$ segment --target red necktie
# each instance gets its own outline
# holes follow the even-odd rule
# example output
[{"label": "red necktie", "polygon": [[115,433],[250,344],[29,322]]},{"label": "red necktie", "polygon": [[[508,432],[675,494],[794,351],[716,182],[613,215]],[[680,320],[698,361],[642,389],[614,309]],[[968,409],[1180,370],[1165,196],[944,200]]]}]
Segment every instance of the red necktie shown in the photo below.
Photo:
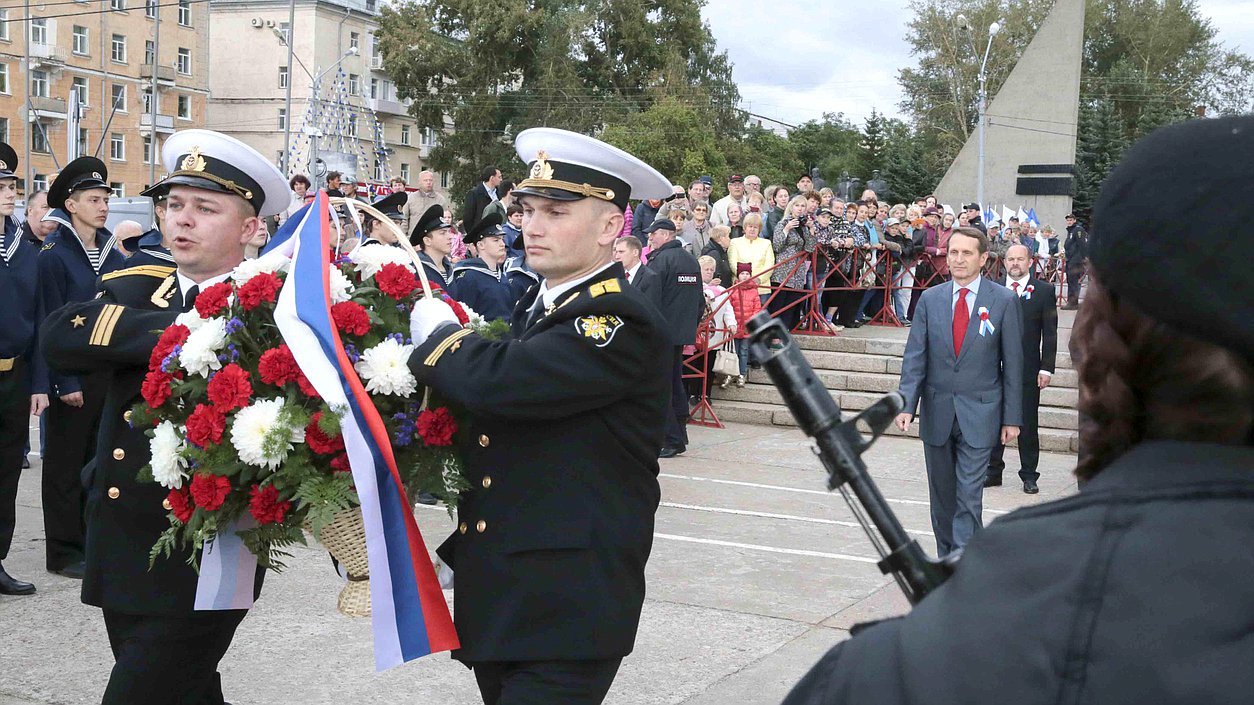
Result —
[{"label": "red necktie", "polygon": [[958,291],[958,300],[954,310],[953,323],[953,330],[954,350],[956,358],[960,354],[969,322],[969,312],[965,302],[966,296],[970,290],[961,287]]},{"label": "red necktie", "polygon": [[1012,282],[1012,289],[1015,294],[1018,295],[1019,291],[1019,283],[1017,282]]}]

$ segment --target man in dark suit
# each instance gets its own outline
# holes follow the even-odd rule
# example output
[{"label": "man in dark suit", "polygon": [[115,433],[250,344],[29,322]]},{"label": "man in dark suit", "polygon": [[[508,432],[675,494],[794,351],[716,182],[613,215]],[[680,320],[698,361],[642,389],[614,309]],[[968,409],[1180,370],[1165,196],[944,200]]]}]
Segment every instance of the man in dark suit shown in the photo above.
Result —
[{"label": "man in dark suit", "polygon": [[666,321],[667,334],[672,345],[671,366],[672,391],[671,396],[671,414],[667,415],[666,445],[659,456],[666,459],[686,452],[687,437],[686,426],[689,415],[688,397],[683,381],[683,347],[695,343],[697,328],[704,310],[704,296],[702,292],[700,267],[695,257],[683,247],[683,242],[677,239],[674,221],[660,217],[647,231],[652,249],[649,256],[649,266],[658,276],[658,285],[652,298]]},{"label": "man in dark suit", "polygon": [[641,244],[633,237],[620,237],[615,242],[613,250],[613,258],[624,267],[626,281],[641,291],[656,306],[655,297],[658,291],[658,275],[643,262]]},{"label": "man in dark suit", "polygon": [[1022,421],[1022,373],[1023,360],[1021,312],[1013,293],[979,274],[988,257],[988,237],[976,228],[955,228],[948,245],[947,262],[953,281],[927,289],[919,300],[903,359],[900,390],[905,399],[904,411],[895,420],[904,433],[919,407],[920,437],[923,442],[929,484],[932,522],[940,556],[962,548],[982,524],[982,491],[992,451],[999,441],[1004,444],[1017,437]]},{"label": "man in dark suit", "polygon": [[[108,373],[95,466],[82,480],[87,489],[86,571],[81,601],[101,608],[115,662],[103,699],[103,705],[143,703],[147,705],[222,704],[223,700],[218,666],[247,610],[201,611],[195,610],[198,576],[185,549],[149,564],[149,551],[163,530],[170,527],[168,490],[157,484],[137,481],[137,473],[150,461],[150,442],[143,429],[130,426],[131,408],[140,398],[141,385],[160,333],[183,311],[190,309],[199,291],[226,280],[244,257],[244,246],[264,225],[261,219],[278,214],[291,203],[286,180],[267,158],[229,137],[203,129],[173,133],[163,145],[163,163],[170,174],[144,194],[167,197],[168,223],[176,266],[143,265],[103,275],[98,297],[59,308],[45,321],[40,343],[50,366],[72,374],[90,369]],[[254,577],[254,600],[261,589],[261,569]]]},{"label": "man in dark suit", "polygon": [[[1008,249],[1004,262],[1007,268],[1006,287],[1019,298],[1023,319],[1023,423],[1018,443],[1021,466],[1019,473],[1025,493],[1034,494],[1038,492],[1037,481],[1040,475],[1037,471],[1040,449],[1038,421],[1041,390],[1048,386],[1055,369],[1057,341],[1057,302],[1055,289],[1048,283],[1031,276],[1032,256],[1026,245],[1015,245]],[[1005,446],[1000,443],[994,448],[990,461],[985,487],[1000,486],[1002,482]]]},{"label": "man in dark suit", "polygon": [[471,412],[471,427],[464,430],[467,489],[458,506],[458,528],[437,552],[453,572],[457,629],[462,647],[452,655],[472,667],[486,705],[522,703],[601,703],[623,659],[633,648],[645,591],[645,572],[660,495],[657,460],[668,393],[668,344],[662,320],[640,292],[626,283],[622,266],[611,260],[612,246],[622,229],[626,199],[664,196],[670,183],[646,164],[590,137],[545,127],[520,132],[515,143],[520,157],[531,160],[529,175],[514,192],[526,211],[524,234],[528,263],[545,279],[520,301],[511,319],[513,339],[492,342],[457,324],[451,308],[436,298],[416,302],[410,324],[415,350],[408,363],[418,380]]},{"label": "man in dark suit", "polygon": [[495,166],[487,166],[480,173],[480,183],[476,184],[467,194],[464,200],[462,220],[462,232],[471,232],[483,217],[484,208],[498,199],[497,188],[501,184],[502,177],[500,169]]}]

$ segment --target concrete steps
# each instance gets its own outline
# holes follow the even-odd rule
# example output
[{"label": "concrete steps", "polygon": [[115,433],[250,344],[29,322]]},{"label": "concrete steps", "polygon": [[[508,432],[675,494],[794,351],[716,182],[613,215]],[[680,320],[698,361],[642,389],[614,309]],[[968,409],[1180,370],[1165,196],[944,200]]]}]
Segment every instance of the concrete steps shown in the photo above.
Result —
[{"label": "concrete steps", "polygon": [[[905,339],[862,337],[840,335],[828,337],[800,335],[795,337],[819,377],[845,412],[859,412],[888,392],[896,389],[900,380],[901,358],[905,345]],[[1060,351],[1056,370],[1049,387],[1042,391],[1039,414],[1042,450],[1057,452],[1076,452],[1078,447],[1077,379],[1068,354]],[[712,389],[713,407],[721,420],[762,425],[795,426],[795,421],[765,371],[751,369],[745,388]],[[918,437],[917,419],[905,435]],[[894,428],[889,431],[889,435],[904,435]]]}]

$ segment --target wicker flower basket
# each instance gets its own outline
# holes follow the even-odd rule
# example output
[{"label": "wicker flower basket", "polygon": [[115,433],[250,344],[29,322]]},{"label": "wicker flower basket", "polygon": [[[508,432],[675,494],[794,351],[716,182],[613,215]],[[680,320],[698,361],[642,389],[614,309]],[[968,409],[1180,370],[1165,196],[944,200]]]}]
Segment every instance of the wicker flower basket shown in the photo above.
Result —
[{"label": "wicker flower basket", "polygon": [[[371,615],[371,601],[365,529],[360,506],[336,514],[331,522],[323,526],[322,531],[315,537],[344,568],[348,575],[348,582],[339,594],[337,605],[339,612],[349,617],[365,617]],[[308,523],[305,528],[313,533]]]}]

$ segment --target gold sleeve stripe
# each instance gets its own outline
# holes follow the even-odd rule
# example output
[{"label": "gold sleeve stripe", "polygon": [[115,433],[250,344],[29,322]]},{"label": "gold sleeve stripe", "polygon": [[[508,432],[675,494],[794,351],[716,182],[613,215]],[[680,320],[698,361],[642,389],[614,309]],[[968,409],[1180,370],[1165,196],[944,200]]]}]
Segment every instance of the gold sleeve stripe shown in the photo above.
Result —
[{"label": "gold sleeve stripe", "polygon": [[100,346],[109,346],[114,329],[123,309],[121,305],[107,304],[102,309],[95,322],[89,341],[89,345]]},{"label": "gold sleeve stripe", "polygon": [[454,343],[474,332],[473,330],[463,328],[444,339],[429,355],[424,361],[424,365],[429,366],[434,366],[440,357],[447,352]]},{"label": "gold sleeve stripe", "polygon": [[119,277],[131,275],[143,275],[161,278],[165,278],[175,271],[175,267],[156,265],[141,265],[107,273],[101,276],[101,281],[109,281]]}]

